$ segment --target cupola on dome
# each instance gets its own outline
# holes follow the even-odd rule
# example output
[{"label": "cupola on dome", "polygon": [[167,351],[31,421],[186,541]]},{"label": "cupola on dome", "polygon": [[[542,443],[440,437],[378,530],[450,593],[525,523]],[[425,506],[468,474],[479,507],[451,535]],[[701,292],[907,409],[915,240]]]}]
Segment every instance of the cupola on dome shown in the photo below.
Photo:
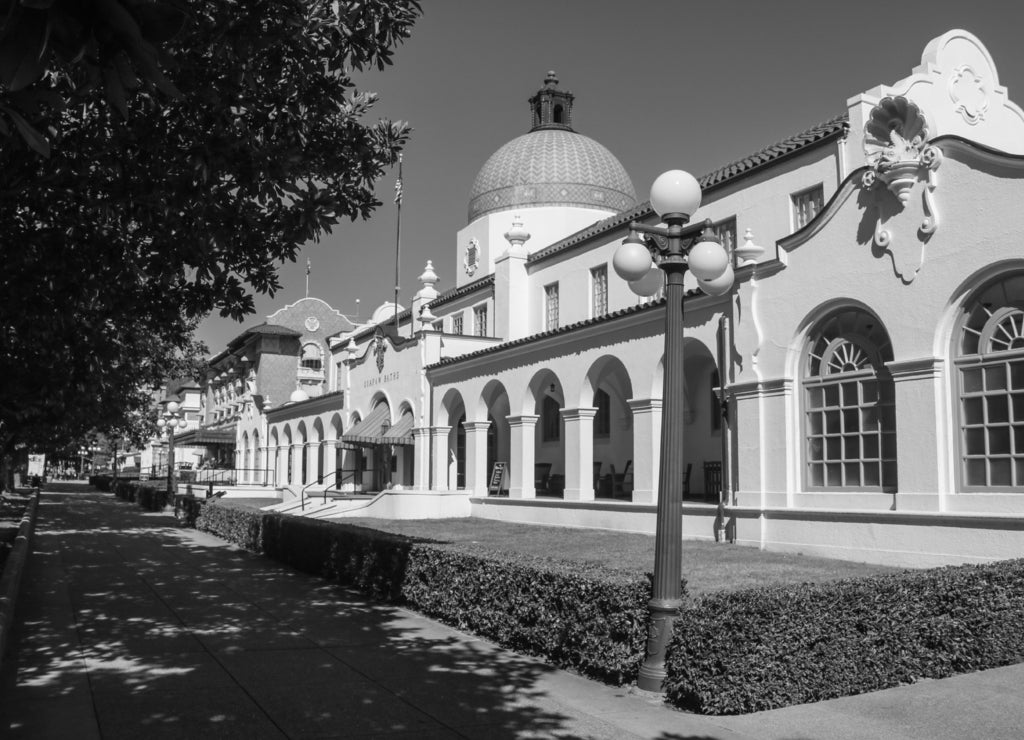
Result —
[{"label": "cupola on dome", "polygon": [[573,94],[558,88],[558,80],[554,72],[548,72],[543,88],[529,100],[533,123],[529,132],[505,144],[489,158],[477,175],[470,194],[469,222],[492,212],[535,206],[573,206],[618,212],[634,207],[637,201],[634,187],[623,166],[609,150],[594,140],[575,132],[572,127]]}]

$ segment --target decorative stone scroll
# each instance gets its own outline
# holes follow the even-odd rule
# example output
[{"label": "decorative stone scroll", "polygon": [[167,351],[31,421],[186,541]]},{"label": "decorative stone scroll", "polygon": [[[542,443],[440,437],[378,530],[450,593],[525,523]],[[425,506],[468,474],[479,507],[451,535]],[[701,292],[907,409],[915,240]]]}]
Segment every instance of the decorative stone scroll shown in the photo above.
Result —
[{"label": "decorative stone scroll", "polygon": [[[914,185],[923,179],[922,206],[924,214],[919,231],[924,235],[930,235],[939,228],[939,219],[933,195],[937,185],[936,171],[942,163],[942,153],[938,148],[928,144],[928,126],[924,115],[918,106],[901,96],[883,98],[872,110],[864,132],[864,149],[869,167],[862,177],[864,189],[871,189],[881,184],[898,200],[900,211],[907,208]],[[878,214],[873,240],[878,246],[889,250],[892,255],[897,274],[907,282],[912,282],[923,262],[923,251],[915,261],[908,249],[898,253],[892,247],[892,233],[883,227],[883,206],[877,202]]]}]

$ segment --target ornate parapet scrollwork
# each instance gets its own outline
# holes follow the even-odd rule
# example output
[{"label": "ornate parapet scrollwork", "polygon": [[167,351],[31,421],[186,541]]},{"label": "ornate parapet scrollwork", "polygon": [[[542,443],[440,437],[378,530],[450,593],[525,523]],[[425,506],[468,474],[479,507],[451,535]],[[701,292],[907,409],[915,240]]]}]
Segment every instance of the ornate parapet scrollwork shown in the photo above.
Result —
[{"label": "ornate parapet scrollwork", "polygon": [[[865,189],[871,189],[881,182],[899,201],[901,211],[909,204],[913,186],[923,178],[925,185],[922,196],[924,215],[920,228],[922,234],[929,235],[935,232],[940,224],[933,196],[937,184],[936,171],[941,164],[942,154],[938,148],[928,144],[928,127],[924,115],[917,105],[901,96],[884,98],[874,108],[865,127],[864,148],[870,169],[863,174],[862,184]],[[892,234],[883,227],[882,207],[880,203],[873,241],[880,247],[889,248],[892,242]],[[900,277],[909,282],[914,279],[923,259],[918,260],[917,264],[904,267],[893,252],[894,264]]]}]

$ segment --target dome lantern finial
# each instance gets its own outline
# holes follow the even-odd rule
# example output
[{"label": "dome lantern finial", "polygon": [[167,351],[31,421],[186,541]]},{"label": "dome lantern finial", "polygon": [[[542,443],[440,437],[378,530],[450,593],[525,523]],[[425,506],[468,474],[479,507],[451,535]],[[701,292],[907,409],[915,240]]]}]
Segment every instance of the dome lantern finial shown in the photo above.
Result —
[{"label": "dome lantern finial", "polygon": [[529,101],[532,114],[532,124],[531,131],[542,129],[559,129],[573,131],[572,124],[572,108],[574,97],[572,93],[558,88],[559,80],[555,72],[550,69],[544,80],[544,85]]}]

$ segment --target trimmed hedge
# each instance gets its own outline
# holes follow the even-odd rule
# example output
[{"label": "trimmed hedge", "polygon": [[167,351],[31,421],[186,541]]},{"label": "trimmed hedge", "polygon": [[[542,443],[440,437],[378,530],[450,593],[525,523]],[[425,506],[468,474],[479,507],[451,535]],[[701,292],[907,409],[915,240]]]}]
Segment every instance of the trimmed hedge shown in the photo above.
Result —
[{"label": "trimmed hedge", "polygon": [[889,688],[927,678],[937,678],[1024,661],[1024,559],[981,565],[957,566],[817,584],[758,588],[710,595],[687,607],[676,621],[667,659],[666,699],[681,708],[707,714],[734,714],[766,710]]},{"label": "trimmed hedge", "polygon": [[361,527],[210,503],[204,506],[197,527],[253,551],[260,552],[308,573],[324,576],[378,598],[406,605],[452,626],[475,633],[516,651],[545,657],[554,664],[617,685],[635,680],[643,656],[650,585],[649,578],[614,573],[598,566],[538,558],[420,540]]},{"label": "trimmed hedge", "polygon": [[113,486],[113,491],[117,497],[132,503],[137,503],[145,509],[151,511],[161,511],[168,505],[168,496],[165,488],[148,485],[133,481],[117,481]]}]

